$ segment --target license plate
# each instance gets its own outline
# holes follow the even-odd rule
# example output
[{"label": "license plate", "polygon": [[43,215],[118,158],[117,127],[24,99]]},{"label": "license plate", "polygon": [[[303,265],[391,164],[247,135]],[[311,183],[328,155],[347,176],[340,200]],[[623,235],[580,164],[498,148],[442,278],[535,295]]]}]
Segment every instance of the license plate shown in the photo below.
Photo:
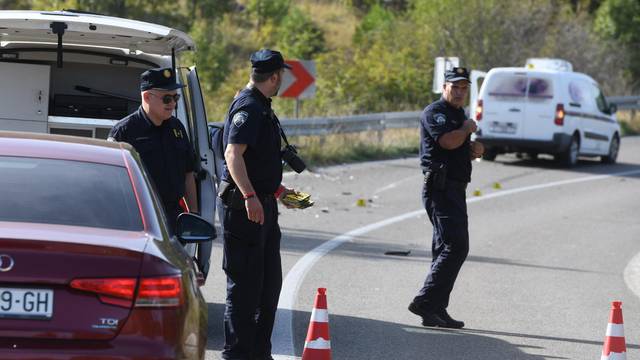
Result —
[{"label": "license plate", "polygon": [[517,125],[515,123],[509,122],[495,122],[495,121],[490,124],[490,131],[496,133],[516,134]]},{"label": "license plate", "polygon": [[0,318],[18,318],[41,319],[48,319],[52,317],[53,303],[53,290],[41,289],[11,288],[0,288]]}]

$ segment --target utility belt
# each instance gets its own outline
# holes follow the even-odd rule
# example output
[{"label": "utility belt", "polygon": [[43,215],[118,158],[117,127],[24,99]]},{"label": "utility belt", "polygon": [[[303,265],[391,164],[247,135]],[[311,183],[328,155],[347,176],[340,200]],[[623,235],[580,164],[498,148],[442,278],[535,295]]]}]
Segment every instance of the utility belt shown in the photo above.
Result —
[{"label": "utility belt", "polygon": [[447,189],[455,189],[465,191],[469,183],[465,182],[448,179],[447,174],[447,168],[445,164],[439,163],[435,163],[424,173],[424,182],[428,187],[433,189],[437,191],[443,191]]},{"label": "utility belt", "polygon": [[[236,209],[245,209],[245,200],[242,193],[235,183],[222,180],[218,187],[218,197],[222,200],[223,204],[231,208]],[[273,194],[256,194],[256,197],[263,203],[270,200],[274,200],[275,198]]]}]

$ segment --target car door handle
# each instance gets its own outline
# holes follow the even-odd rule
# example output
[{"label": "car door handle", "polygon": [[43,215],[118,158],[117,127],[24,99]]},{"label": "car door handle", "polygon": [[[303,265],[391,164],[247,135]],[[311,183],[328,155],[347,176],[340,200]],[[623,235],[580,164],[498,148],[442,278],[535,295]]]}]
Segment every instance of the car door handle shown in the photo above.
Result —
[{"label": "car door handle", "polygon": [[508,110],[511,112],[521,112],[521,109],[517,108],[512,108]]}]

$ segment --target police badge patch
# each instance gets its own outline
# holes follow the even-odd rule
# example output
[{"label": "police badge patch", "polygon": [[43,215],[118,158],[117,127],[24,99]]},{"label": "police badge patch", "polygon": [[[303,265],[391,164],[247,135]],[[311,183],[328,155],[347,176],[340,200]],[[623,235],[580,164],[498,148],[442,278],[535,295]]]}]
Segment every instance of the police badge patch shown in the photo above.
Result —
[{"label": "police badge patch", "polygon": [[248,113],[244,111],[239,111],[241,112],[236,113],[233,118],[232,120],[233,124],[237,127],[241,127],[246,121],[248,116]]},{"label": "police badge patch", "polygon": [[436,124],[441,125],[445,124],[446,120],[446,117],[442,114],[439,113],[434,115],[434,119],[436,123]]}]

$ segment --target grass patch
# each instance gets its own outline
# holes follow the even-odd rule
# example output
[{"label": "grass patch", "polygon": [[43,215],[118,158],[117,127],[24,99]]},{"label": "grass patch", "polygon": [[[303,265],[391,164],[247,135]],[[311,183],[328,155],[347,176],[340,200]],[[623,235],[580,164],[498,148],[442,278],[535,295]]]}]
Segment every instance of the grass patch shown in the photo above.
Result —
[{"label": "grass patch", "polygon": [[618,121],[620,124],[622,136],[629,135],[636,135],[640,134],[640,114],[636,111],[621,111],[616,114]]},{"label": "grass patch", "polygon": [[301,156],[310,167],[316,166],[372,160],[389,159],[417,155],[419,147],[419,131],[415,129],[390,129],[380,132],[373,131],[350,134],[335,134],[323,136],[300,136],[291,138],[291,142],[297,146]]}]

